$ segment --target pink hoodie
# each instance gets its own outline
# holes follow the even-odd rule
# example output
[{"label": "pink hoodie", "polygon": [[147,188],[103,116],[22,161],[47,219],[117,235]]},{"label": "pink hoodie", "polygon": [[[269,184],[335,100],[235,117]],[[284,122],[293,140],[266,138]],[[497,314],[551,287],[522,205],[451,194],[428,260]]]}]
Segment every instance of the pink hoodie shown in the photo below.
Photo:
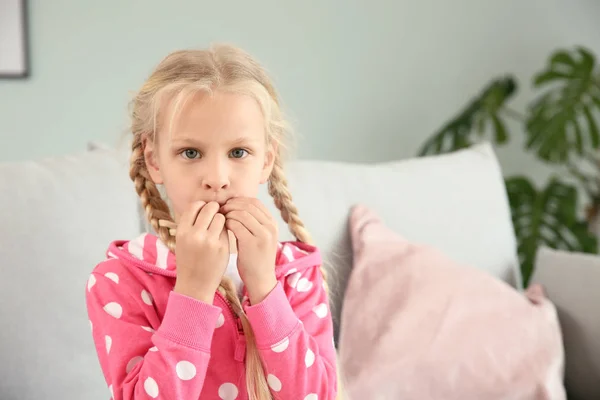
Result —
[{"label": "pink hoodie", "polygon": [[[238,319],[223,296],[217,292],[211,305],[172,291],[176,278],[175,256],[155,235],[145,234],[135,240],[112,242],[107,251],[107,259],[96,266],[88,280],[86,298],[92,333],[101,366],[113,400],[151,399],[221,399],[225,400],[248,399],[245,383],[245,339]],[[277,286],[261,303],[250,305],[244,290],[243,305],[253,329],[272,394],[277,399],[329,400],[335,398],[337,387],[333,331],[327,297],[319,267],[321,258],[317,248],[297,242],[280,243],[276,259]]]}]

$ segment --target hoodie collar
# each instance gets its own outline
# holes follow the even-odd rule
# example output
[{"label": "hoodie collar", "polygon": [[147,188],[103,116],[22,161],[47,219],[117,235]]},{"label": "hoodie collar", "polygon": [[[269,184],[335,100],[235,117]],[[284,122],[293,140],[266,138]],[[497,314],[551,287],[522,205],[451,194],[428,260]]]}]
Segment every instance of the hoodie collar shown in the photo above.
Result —
[{"label": "hoodie collar", "polygon": [[[155,234],[145,233],[132,240],[128,241],[115,241],[110,244],[106,254],[107,258],[116,258],[149,272],[171,277],[176,277],[176,256]],[[322,263],[320,253],[316,247],[298,241],[279,242],[276,257],[276,274],[278,278],[291,272],[298,272],[302,270]]]}]

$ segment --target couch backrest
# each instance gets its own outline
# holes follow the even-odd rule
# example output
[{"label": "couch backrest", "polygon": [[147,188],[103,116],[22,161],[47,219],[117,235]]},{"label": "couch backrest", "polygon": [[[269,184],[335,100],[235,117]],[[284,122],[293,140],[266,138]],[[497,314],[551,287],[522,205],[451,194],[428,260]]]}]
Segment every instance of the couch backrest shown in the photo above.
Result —
[{"label": "couch backrest", "polygon": [[[128,178],[127,154],[99,149],[95,151],[50,160],[0,164],[0,214],[4,222],[0,225],[0,266],[3,278],[0,282],[0,314],[3,324],[0,336],[0,397],[4,400],[81,398],[91,400],[108,398],[108,391],[101,373],[91,338],[85,304],[85,287],[90,271],[103,256],[108,243],[113,240],[133,238],[141,232],[142,221],[132,183]],[[292,193],[301,216],[324,255],[329,276],[337,332],[342,297],[351,268],[352,256],[347,228],[347,219],[351,205],[364,203],[380,214],[391,228],[410,239],[428,243],[438,247],[457,260],[477,266],[513,284],[519,284],[516,266],[515,244],[506,196],[498,164],[490,145],[482,145],[450,155],[371,165],[313,161],[300,161],[289,164],[288,176]],[[265,189],[260,196],[274,214],[279,215]],[[281,222],[282,239],[292,239]]]},{"label": "couch backrest", "polygon": [[[332,291],[331,297],[337,338],[342,301],[352,264],[352,252],[347,223],[350,208],[357,203],[365,204],[381,216],[387,226],[410,240],[426,243],[437,247],[456,260],[483,269],[516,287],[522,287],[516,253],[516,243],[504,183],[498,161],[491,146],[486,143],[468,149],[445,155],[368,165],[315,161],[299,161],[290,163],[287,168],[290,188],[301,218],[323,253]],[[273,213],[279,213],[263,187],[260,197],[270,208]],[[292,239],[286,227],[281,220],[280,231],[284,239]]]},{"label": "couch backrest", "polygon": [[92,269],[104,256],[108,243],[117,238],[136,237],[141,231],[136,196],[122,160],[114,151],[96,151],[40,161],[0,164],[0,215],[2,219],[0,226],[0,314],[2,321],[0,332],[0,398],[4,400],[49,399],[106,399],[110,397],[100,369],[91,336],[85,301],[86,283]]}]

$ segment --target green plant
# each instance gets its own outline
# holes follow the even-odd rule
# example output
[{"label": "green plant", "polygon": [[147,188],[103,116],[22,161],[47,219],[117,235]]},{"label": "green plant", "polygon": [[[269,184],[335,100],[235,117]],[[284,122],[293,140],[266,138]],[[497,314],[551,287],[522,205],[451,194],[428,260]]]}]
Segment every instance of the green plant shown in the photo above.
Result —
[{"label": "green plant", "polygon": [[[516,79],[511,75],[494,80],[459,113],[426,141],[419,152],[420,156],[450,152],[468,147],[481,140],[488,140],[500,146],[505,144],[511,139],[505,118],[512,118],[522,123],[526,138],[524,150],[530,152],[543,162],[565,170],[568,179],[553,176],[544,188],[538,188],[525,176],[506,177],[505,181],[518,245],[518,251],[524,284],[527,285],[532,274],[536,252],[541,244],[552,248],[593,253],[598,251],[597,238],[593,231],[600,214],[600,157],[597,153],[600,143],[600,133],[596,119],[600,110],[600,69],[593,54],[581,46],[570,51],[559,49],[550,56],[544,69],[533,77],[533,87],[540,92],[528,106],[526,113],[515,112],[507,105],[517,91]],[[578,201],[581,190],[587,195],[587,205],[585,215],[580,215]]]}]

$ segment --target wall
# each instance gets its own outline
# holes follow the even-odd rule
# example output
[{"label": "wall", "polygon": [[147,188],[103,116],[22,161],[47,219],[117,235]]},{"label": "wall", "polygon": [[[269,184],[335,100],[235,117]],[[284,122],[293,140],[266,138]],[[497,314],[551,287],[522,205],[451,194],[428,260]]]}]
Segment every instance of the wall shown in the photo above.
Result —
[{"label": "wall", "polygon": [[[126,107],[130,92],[137,89],[160,58],[176,48],[204,46],[213,41],[230,41],[247,49],[270,69],[300,137],[297,156],[303,158],[355,161],[389,160],[413,156],[427,135],[436,130],[493,77],[509,72],[516,74],[523,90],[512,106],[522,110],[530,98],[529,77],[542,67],[551,50],[563,46],[586,45],[600,55],[600,3],[594,0],[567,2],[555,0],[533,0],[479,1],[475,0],[435,1],[286,1],[218,2],[139,0],[106,0],[99,2],[67,0],[30,0],[31,76],[28,80],[0,81],[0,161],[20,160],[79,151],[91,140],[114,144],[127,127]],[[542,178],[548,171],[520,151],[521,135],[516,126],[513,144],[499,152],[506,174],[528,170]]]}]

